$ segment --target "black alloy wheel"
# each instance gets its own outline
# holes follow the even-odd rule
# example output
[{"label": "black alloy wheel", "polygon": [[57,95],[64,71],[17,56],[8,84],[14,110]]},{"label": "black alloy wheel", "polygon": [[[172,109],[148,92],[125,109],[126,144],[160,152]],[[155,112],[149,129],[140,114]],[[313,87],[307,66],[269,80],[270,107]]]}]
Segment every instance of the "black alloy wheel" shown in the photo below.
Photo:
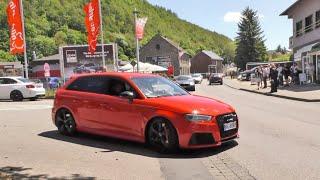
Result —
[{"label": "black alloy wheel", "polygon": [[56,116],[56,120],[55,118],[56,125],[60,134],[66,135],[68,136],[72,136],[76,134],[76,124],[74,119],[70,111],[66,109],[61,109],[57,112]]},{"label": "black alloy wheel", "polygon": [[10,99],[14,101],[23,101],[23,96],[21,92],[17,90],[15,90],[11,92],[10,95]]},{"label": "black alloy wheel", "polygon": [[175,129],[171,123],[167,120],[159,118],[151,122],[151,123],[148,129],[148,143],[158,151],[162,153],[168,153],[175,152],[178,148],[178,138],[177,133]]}]

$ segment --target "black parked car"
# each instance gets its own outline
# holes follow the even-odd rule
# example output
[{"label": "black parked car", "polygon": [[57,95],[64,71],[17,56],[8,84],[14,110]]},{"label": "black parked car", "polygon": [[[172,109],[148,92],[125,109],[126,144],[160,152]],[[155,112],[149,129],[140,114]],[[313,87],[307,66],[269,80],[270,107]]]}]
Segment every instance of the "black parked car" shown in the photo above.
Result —
[{"label": "black parked car", "polygon": [[239,80],[244,81],[250,81],[251,79],[251,75],[253,72],[254,74],[257,67],[256,67],[252,68],[252,69],[241,72],[240,73],[239,77],[238,78]]},{"label": "black parked car", "polygon": [[219,73],[214,73],[210,75],[209,80],[209,85],[213,84],[214,83],[219,83],[221,86],[223,83],[223,74]]}]

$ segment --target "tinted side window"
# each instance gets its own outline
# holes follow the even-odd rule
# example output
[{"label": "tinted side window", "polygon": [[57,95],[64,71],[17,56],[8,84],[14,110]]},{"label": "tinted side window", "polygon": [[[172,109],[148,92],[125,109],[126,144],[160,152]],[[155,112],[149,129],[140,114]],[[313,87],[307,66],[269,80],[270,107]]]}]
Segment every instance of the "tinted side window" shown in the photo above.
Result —
[{"label": "tinted side window", "polygon": [[106,93],[107,95],[116,96],[120,96],[121,93],[125,91],[130,91],[134,93],[135,95],[135,97],[137,97],[137,93],[134,90],[128,83],[123,80],[116,78],[110,78],[109,80],[108,87],[108,91]]},{"label": "tinted side window", "polygon": [[67,87],[67,90],[71,90],[78,91],[95,93],[102,94],[106,94],[108,81],[106,77],[98,76],[93,76],[91,77],[81,77],[76,80]]},{"label": "tinted side window", "polygon": [[2,84],[17,84],[17,81],[13,79],[5,78],[3,78]]}]

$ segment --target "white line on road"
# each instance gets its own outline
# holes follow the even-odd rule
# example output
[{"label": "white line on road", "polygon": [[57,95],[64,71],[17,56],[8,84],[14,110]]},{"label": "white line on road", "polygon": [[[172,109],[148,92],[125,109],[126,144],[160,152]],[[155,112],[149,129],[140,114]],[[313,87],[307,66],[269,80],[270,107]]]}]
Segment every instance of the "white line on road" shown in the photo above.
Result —
[{"label": "white line on road", "polygon": [[51,109],[53,107],[50,105],[14,105],[12,106],[0,107],[0,111],[18,111],[33,110]]}]

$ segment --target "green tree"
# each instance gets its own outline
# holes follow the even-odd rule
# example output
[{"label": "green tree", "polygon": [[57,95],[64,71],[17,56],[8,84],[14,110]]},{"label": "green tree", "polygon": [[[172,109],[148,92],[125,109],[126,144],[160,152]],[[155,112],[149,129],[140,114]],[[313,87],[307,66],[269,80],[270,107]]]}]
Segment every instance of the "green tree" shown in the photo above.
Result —
[{"label": "green tree", "polygon": [[278,45],[276,49],[277,54],[278,53],[282,53],[283,50],[282,49],[281,45]]},{"label": "green tree", "polygon": [[242,13],[242,17],[240,23],[238,24],[238,28],[239,30],[238,35],[236,39],[237,48],[236,49],[236,61],[235,61],[239,68],[243,69],[244,70],[247,62],[257,62],[266,61],[268,57],[267,55],[266,48],[264,42],[263,32],[260,25],[257,11],[255,11],[247,7]]},{"label": "green tree", "polygon": [[[145,36],[141,43],[143,47],[153,36],[160,33],[175,42],[185,49],[190,55],[194,55],[198,49],[214,50],[219,55],[223,57],[234,57],[234,53],[235,45],[232,40],[225,36],[208,30],[178,18],[176,14],[171,11],[161,7],[151,5],[147,0],[101,0],[103,21],[104,39],[105,43],[117,42],[119,46],[119,57],[127,61],[135,58],[134,20],[133,13],[134,7],[141,11],[139,16],[149,18],[145,30]],[[59,46],[64,45],[87,44],[86,31],[84,23],[84,14],[83,7],[89,0],[78,0],[74,1],[66,0],[28,0],[23,2],[25,21],[27,48],[28,59],[32,61],[32,51],[36,51],[38,57],[50,55],[58,52]],[[9,55],[9,32],[7,22],[6,11],[7,1],[0,0],[0,50]],[[23,62],[23,55],[16,57]],[[3,55],[1,57],[8,57]]]}]

